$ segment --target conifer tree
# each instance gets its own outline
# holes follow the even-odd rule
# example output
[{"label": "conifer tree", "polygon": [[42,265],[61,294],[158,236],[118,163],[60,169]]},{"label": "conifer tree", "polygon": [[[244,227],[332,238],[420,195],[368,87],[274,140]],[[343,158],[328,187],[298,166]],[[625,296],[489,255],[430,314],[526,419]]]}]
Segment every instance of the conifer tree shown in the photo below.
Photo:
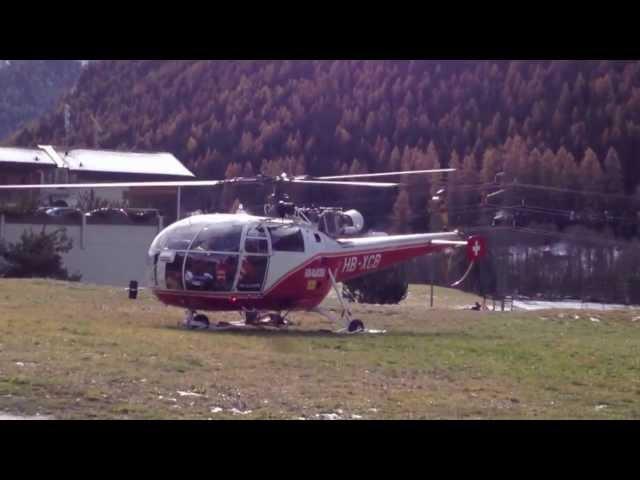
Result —
[{"label": "conifer tree", "polygon": [[547,148],[542,155],[541,159],[541,163],[540,182],[543,185],[552,186],[556,185],[557,168],[555,155],[551,149]]},{"label": "conifer tree", "polygon": [[574,156],[563,147],[561,147],[556,154],[556,162],[559,169],[558,182],[558,186],[569,189],[580,189],[581,187],[580,174],[578,166],[576,163]]},{"label": "conifer tree", "polygon": [[409,200],[409,194],[405,189],[401,189],[394,204],[392,212],[392,227],[394,232],[399,233],[406,233],[410,231],[410,223],[411,223],[413,214],[411,208]]},{"label": "conifer tree", "polygon": [[619,194],[624,193],[624,186],[623,182],[622,169],[618,155],[614,147],[610,147],[605,158],[604,164],[603,185],[603,191],[606,193]]},{"label": "conifer tree", "polygon": [[481,177],[482,181],[486,183],[493,182],[497,173],[499,173],[502,169],[502,160],[500,151],[495,148],[488,148],[484,153],[482,160],[482,166]]},{"label": "conifer tree", "polygon": [[401,161],[401,155],[397,145],[396,145],[391,152],[390,158],[389,161],[388,171],[395,171],[400,169]]},{"label": "conifer tree", "polygon": [[585,152],[584,156],[580,164],[580,182],[584,190],[594,191],[598,190],[602,183],[602,170],[596,153],[589,147]]}]

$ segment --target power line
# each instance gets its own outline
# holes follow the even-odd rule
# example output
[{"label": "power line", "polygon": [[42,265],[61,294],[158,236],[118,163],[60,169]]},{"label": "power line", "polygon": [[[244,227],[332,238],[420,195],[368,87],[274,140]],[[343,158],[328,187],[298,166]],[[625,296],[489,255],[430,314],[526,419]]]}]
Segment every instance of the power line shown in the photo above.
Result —
[{"label": "power line", "polygon": [[581,195],[587,195],[604,197],[611,198],[617,198],[627,200],[638,200],[638,198],[632,195],[616,194],[605,193],[593,191],[587,191],[577,190],[555,187],[527,184],[513,183],[508,185],[504,185],[503,188],[523,188],[536,189],[550,191],[554,191],[566,193],[571,193]]},{"label": "power line", "polygon": [[[585,221],[590,221],[583,216],[584,211],[569,210],[528,205],[520,205],[504,206],[492,204],[482,205],[470,205],[454,208],[448,210],[449,215],[454,214],[468,213],[473,211],[492,210],[498,211],[502,210],[513,211],[520,213],[527,213],[547,215],[571,218],[573,213],[576,222]],[[623,224],[635,224],[639,221],[627,217],[617,216],[602,213],[602,215],[597,215],[596,220],[613,221],[618,221]],[[587,214],[591,213],[587,210]]]},{"label": "power line", "polygon": [[542,185],[528,184],[515,182],[498,184],[500,183],[491,182],[489,183],[462,185],[452,185],[448,186],[448,190],[452,191],[475,190],[480,190],[490,188],[500,188],[504,189],[513,188],[517,188],[532,189],[548,191],[554,191],[562,193],[570,193],[579,195],[596,196],[610,198],[615,198],[627,200],[639,200],[637,196],[631,195],[606,193],[588,190],[579,190],[557,187]]},{"label": "power line", "polygon": [[634,248],[640,248],[640,243],[634,242],[627,242],[586,235],[575,235],[554,231],[550,231],[525,227],[517,227],[501,226],[497,227],[482,226],[478,227],[469,227],[468,230],[473,232],[484,231],[490,231],[494,232],[499,231],[507,231],[513,233],[519,232],[545,236],[559,237],[574,240],[578,242],[584,242],[597,243],[610,246],[620,246]]}]

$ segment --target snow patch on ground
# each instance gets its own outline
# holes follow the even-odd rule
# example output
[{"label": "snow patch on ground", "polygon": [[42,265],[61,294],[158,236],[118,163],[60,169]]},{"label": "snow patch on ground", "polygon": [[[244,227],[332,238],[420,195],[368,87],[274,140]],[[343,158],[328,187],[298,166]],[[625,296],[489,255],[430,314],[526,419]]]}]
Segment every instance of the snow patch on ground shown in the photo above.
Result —
[{"label": "snow patch on ground", "polygon": [[518,309],[531,311],[532,310],[557,309],[577,309],[600,310],[621,310],[638,309],[640,306],[630,306],[619,304],[610,304],[582,302],[578,300],[548,301],[520,300],[513,300],[513,307]]},{"label": "snow patch on ground", "polygon": [[[230,408],[232,409],[227,409],[226,411],[234,415],[247,415],[252,413],[252,410],[240,410],[236,408]],[[210,408],[210,412],[214,414],[217,413],[221,413],[225,411],[222,407],[214,406]]]},{"label": "snow patch on ground", "polygon": [[1,412],[0,413],[0,420],[46,420],[51,419],[51,417],[38,415],[34,416],[26,416],[14,415]]},{"label": "snow patch on ground", "polygon": [[202,397],[205,395],[194,392],[188,391],[177,391],[178,395],[182,397],[188,396],[191,397]]}]

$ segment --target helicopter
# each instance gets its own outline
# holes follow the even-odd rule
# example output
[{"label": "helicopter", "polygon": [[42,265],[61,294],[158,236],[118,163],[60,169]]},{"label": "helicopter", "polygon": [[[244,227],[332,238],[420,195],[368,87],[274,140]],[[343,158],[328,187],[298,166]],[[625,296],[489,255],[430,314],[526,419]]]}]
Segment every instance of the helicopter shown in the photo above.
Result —
[{"label": "helicopter", "polygon": [[[213,213],[197,214],[181,219],[163,229],[153,240],[148,250],[150,290],[161,303],[186,309],[184,324],[187,328],[222,329],[233,326],[223,321],[213,325],[203,312],[238,311],[244,318],[244,327],[272,326],[283,327],[288,325],[286,318],[291,311],[305,311],[317,313],[339,326],[338,332],[355,333],[365,331],[364,322],[354,317],[338,289],[338,283],[388,268],[416,257],[465,246],[471,264],[461,279],[451,286],[457,286],[465,279],[476,261],[484,255],[486,249],[484,239],[478,236],[465,237],[460,231],[398,235],[356,236],[363,233],[364,217],[357,211],[332,207],[298,206],[282,190],[283,186],[296,183],[386,188],[399,187],[400,183],[363,181],[380,177],[453,172],[454,168],[320,177],[279,175],[275,177],[240,177],[222,180],[187,181],[47,184],[47,188],[177,187],[210,187],[228,184],[273,185],[273,192],[268,198],[261,215],[250,214],[241,205],[235,213]],[[319,306],[331,290],[335,290],[341,309],[339,317]],[[36,189],[43,185],[2,185],[0,189]]]}]

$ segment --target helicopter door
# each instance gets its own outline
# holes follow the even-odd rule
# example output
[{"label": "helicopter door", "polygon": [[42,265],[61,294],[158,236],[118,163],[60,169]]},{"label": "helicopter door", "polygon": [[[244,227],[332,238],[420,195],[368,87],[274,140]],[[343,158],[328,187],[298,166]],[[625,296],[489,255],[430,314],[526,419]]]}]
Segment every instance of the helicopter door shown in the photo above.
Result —
[{"label": "helicopter door", "polygon": [[161,288],[164,288],[174,290],[183,290],[183,266],[185,258],[185,252],[177,252],[173,250],[165,250],[158,255],[155,271],[156,275],[154,284]]},{"label": "helicopter door", "polygon": [[269,243],[267,238],[265,229],[260,226],[256,227],[250,227],[247,232],[244,243],[244,254],[241,261],[241,265],[237,285],[237,291],[261,291],[263,288],[268,266],[269,256]]},{"label": "helicopter door", "polygon": [[184,269],[184,283],[187,290],[222,292],[232,291],[239,261],[241,240],[243,225],[239,224],[214,224],[203,228],[198,234],[190,246]]},{"label": "helicopter door", "polygon": [[274,257],[278,260],[273,262],[269,270],[267,283],[270,285],[282,278],[288,272],[290,272],[300,265],[306,258],[305,249],[305,243],[301,226],[285,224],[268,228],[271,239],[271,247]]}]

